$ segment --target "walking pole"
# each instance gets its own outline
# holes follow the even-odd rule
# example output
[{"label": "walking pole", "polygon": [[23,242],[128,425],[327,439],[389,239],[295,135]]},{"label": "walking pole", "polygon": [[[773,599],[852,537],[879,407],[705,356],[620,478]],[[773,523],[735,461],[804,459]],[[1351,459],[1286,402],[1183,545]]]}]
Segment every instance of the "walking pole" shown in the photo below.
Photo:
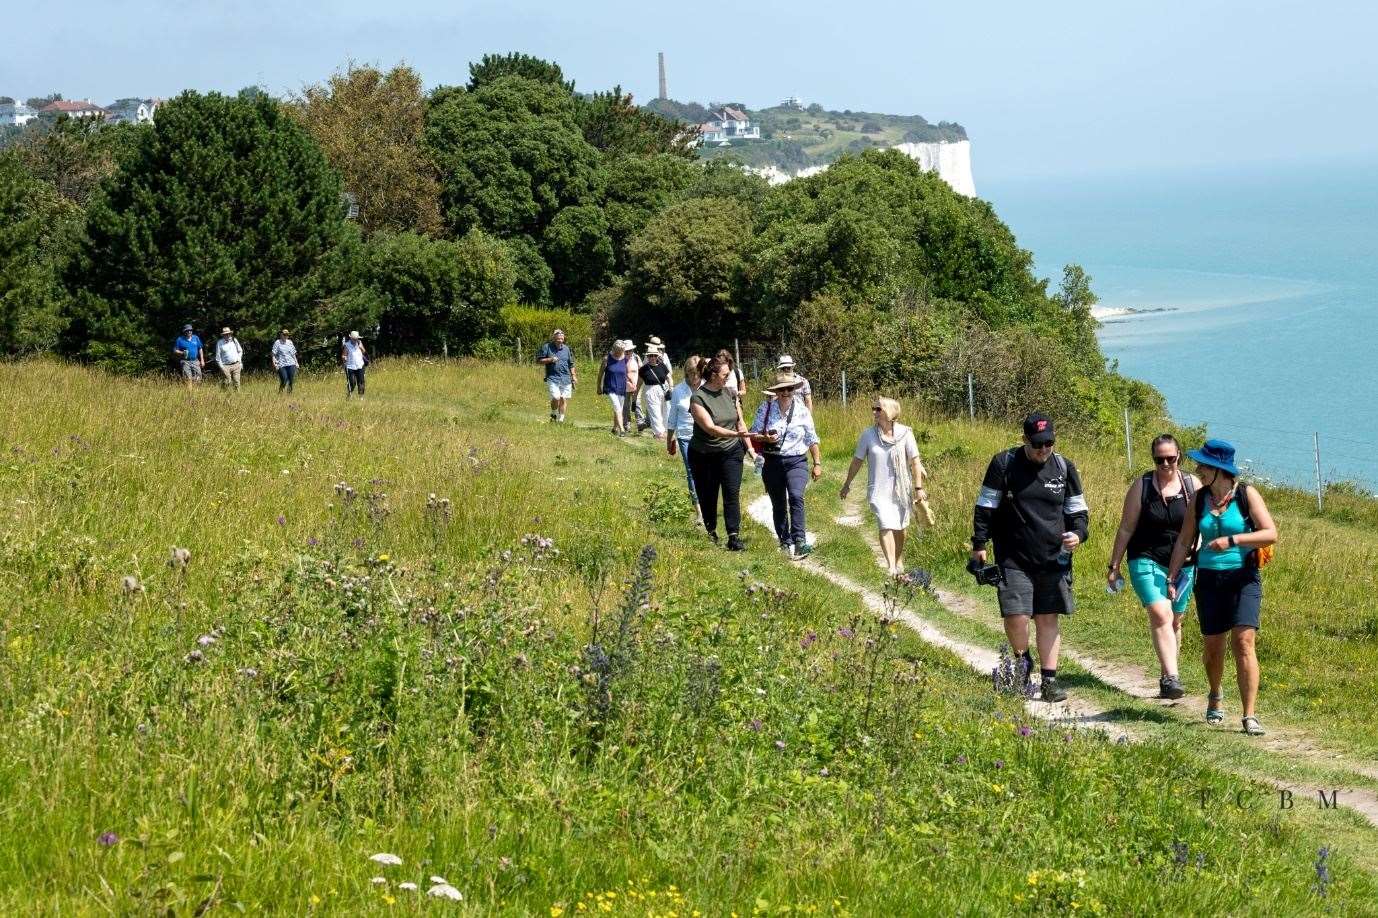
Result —
[{"label": "walking pole", "polygon": [[1313,436],[1315,463],[1315,480],[1317,504],[1318,513],[1323,513],[1323,491],[1320,460],[1319,437],[1318,432],[1314,432]]},{"label": "walking pole", "polygon": [[1130,472],[1134,471],[1132,456],[1131,429],[1130,424],[1130,415],[1128,407],[1124,408],[1124,424],[1127,464]]}]

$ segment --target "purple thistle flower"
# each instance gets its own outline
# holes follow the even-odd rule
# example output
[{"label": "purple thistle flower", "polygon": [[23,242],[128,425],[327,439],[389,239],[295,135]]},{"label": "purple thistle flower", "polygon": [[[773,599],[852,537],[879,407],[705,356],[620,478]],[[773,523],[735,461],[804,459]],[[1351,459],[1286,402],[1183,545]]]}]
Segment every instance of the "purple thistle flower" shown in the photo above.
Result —
[{"label": "purple thistle flower", "polygon": [[964,754],[960,754],[956,756],[955,763],[959,765],[963,765],[967,764],[968,760],[967,756]]},{"label": "purple thistle flower", "polygon": [[998,759],[993,763],[996,770],[1000,770],[1004,768],[1005,764],[1002,759]]},{"label": "purple thistle flower", "polygon": [[784,750],[786,747],[786,743],[782,740],[776,740],[774,744],[778,750]]},{"label": "purple thistle flower", "polygon": [[285,526],[287,521],[285,515],[280,515],[276,518],[277,525],[281,526]]},{"label": "purple thistle flower", "polygon": [[755,733],[759,733],[763,728],[763,721],[759,718],[755,718],[748,723],[747,728]]},{"label": "purple thistle flower", "polygon": [[364,546],[364,539],[361,537],[356,537],[352,540],[352,544],[355,549],[362,549]]},{"label": "purple thistle flower", "polygon": [[1020,725],[1017,730],[1018,735],[1026,738],[1032,735],[1033,729],[1026,725]]},{"label": "purple thistle flower", "polygon": [[102,847],[111,847],[119,843],[120,839],[118,835],[112,831],[106,831],[99,836],[97,840]]},{"label": "purple thistle flower", "polygon": [[817,639],[817,635],[813,630],[809,630],[799,643],[802,650],[807,650]]},{"label": "purple thistle flower", "polygon": [[307,545],[310,547],[315,547],[319,545],[319,540],[314,536],[310,536],[307,540]]},{"label": "purple thistle flower", "polygon": [[841,637],[848,640],[852,639],[854,635],[853,629],[844,626],[844,627],[838,629],[837,634]]}]

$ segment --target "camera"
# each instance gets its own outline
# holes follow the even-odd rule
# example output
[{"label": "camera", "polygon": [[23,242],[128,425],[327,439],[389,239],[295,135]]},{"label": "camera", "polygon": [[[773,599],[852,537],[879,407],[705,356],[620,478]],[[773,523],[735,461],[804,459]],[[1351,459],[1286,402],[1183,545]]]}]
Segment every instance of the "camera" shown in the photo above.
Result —
[{"label": "camera", "polygon": [[974,577],[978,585],[986,585],[999,586],[1003,581],[1003,575],[999,565],[987,565],[983,566],[974,558],[967,563],[967,569]]}]

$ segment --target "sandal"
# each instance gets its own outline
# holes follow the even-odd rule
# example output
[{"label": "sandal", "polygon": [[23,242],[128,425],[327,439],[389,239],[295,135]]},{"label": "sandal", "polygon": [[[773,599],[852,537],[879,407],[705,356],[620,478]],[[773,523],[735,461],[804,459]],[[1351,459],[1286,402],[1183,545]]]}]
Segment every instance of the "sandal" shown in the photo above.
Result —
[{"label": "sandal", "polygon": [[1255,716],[1251,715],[1242,718],[1242,724],[1243,732],[1249,736],[1260,736],[1266,733]]},{"label": "sandal", "polygon": [[1223,702],[1223,696],[1217,695],[1209,695],[1205,715],[1206,723],[1213,726],[1222,724],[1224,719],[1224,712],[1218,705]]}]

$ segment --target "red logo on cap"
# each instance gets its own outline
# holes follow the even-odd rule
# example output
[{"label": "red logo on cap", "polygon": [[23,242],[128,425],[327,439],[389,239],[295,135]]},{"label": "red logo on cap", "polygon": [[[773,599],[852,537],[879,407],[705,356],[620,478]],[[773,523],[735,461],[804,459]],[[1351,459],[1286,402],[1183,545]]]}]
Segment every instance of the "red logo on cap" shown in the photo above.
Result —
[{"label": "red logo on cap", "polygon": [[1048,424],[1048,420],[1037,420],[1036,423],[1036,428],[1038,432],[1042,432],[1047,428]]}]

